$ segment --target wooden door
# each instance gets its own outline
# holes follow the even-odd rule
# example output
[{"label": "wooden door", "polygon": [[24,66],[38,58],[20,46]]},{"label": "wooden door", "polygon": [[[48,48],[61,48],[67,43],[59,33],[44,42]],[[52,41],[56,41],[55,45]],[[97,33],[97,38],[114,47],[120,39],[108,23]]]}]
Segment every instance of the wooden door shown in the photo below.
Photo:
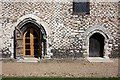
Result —
[{"label": "wooden door", "polygon": [[28,29],[24,34],[24,39],[23,37],[24,41],[23,39],[24,45],[24,56],[32,57],[37,56],[39,56],[40,51],[39,46],[39,36],[37,32],[37,31],[32,28]]},{"label": "wooden door", "polygon": [[92,57],[103,57],[104,55],[103,56],[104,46],[104,38],[101,34],[97,33],[93,34],[90,38],[89,43],[89,56]]},{"label": "wooden door", "polygon": [[14,36],[14,57],[16,60],[16,57],[22,57],[23,55],[23,39],[21,30],[15,27]]},{"label": "wooden door", "polygon": [[99,56],[100,52],[99,54],[100,50],[100,45],[99,41],[93,38],[90,38],[90,46],[89,50],[90,48],[89,52],[90,50],[90,55],[88,56],[93,57],[99,57],[100,55]]}]

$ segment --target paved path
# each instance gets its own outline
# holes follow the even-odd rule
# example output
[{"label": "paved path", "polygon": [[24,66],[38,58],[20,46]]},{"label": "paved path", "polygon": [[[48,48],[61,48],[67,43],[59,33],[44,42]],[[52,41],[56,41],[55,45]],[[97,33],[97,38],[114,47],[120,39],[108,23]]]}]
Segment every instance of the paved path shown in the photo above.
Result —
[{"label": "paved path", "polygon": [[118,60],[113,60],[113,62],[99,63],[91,63],[83,59],[82,60],[76,59],[78,60],[44,60],[39,63],[25,63],[9,62],[3,62],[2,67],[3,73],[1,73],[5,76],[55,76],[72,77],[88,77],[92,76],[97,77],[113,77],[117,76],[118,72]]}]

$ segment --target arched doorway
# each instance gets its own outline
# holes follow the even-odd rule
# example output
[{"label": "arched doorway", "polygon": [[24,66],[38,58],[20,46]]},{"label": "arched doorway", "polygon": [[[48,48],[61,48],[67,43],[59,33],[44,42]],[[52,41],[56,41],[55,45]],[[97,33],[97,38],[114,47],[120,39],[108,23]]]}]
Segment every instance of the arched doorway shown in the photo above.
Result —
[{"label": "arched doorway", "polygon": [[27,18],[24,20],[20,23],[19,23],[17,27],[15,27],[14,38],[14,50],[15,48],[14,53],[14,58],[19,57],[33,57],[37,58],[41,57],[40,58],[44,57],[47,53],[47,42],[46,37],[47,35],[45,30],[43,26],[37,23],[36,22],[35,20],[30,18]]},{"label": "arched doorway", "polygon": [[24,51],[24,56],[29,56],[34,57],[32,56],[37,57],[41,56],[40,55],[40,41],[41,43],[40,38],[40,34],[38,32],[40,31],[33,29],[35,28],[28,28],[25,32],[23,37]]},{"label": "arched doorway", "polygon": [[104,57],[104,40],[105,40],[104,36],[99,33],[94,33],[89,39],[89,57]]}]

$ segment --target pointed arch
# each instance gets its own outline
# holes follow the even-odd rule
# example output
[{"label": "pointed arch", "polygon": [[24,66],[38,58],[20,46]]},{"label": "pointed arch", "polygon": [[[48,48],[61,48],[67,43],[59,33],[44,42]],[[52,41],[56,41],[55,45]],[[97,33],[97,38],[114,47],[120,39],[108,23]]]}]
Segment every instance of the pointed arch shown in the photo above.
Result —
[{"label": "pointed arch", "polygon": [[[14,33],[15,37],[15,43],[14,44],[16,51],[14,50],[15,53],[13,54],[21,54],[17,56],[22,56],[20,55],[24,56],[22,55],[23,53],[24,45],[23,44],[25,43],[23,43],[25,40],[23,38],[25,31],[30,28],[34,28],[38,31],[40,35],[40,39],[41,39],[43,40],[39,42],[41,47],[40,50],[41,48],[41,56],[39,57],[47,55],[48,40],[47,37],[49,35],[51,31],[48,26],[48,24],[44,22],[38,17],[36,15],[28,14],[29,15],[25,15],[18,19],[15,25],[15,35]],[[29,27],[32,26],[34,27]]]},{"label": "pointed arch", "polygon": [[102,35],[108,39],[112,38],[111,37],[111,35],[109,31],[105,28],[102,26],[96,25],[92,27],[91,27],[85,31],[84,36],[85,34],[85,38],[87,38],[87,37],[92,35],[93,34],[97,32],[101,33]]},{"label": "pointed arch", "polygon": [[90,49],[89,45],[90,47],[90,40],[91,36],[92,36],[97,33],[103,36],[104,38],[104,51],[103,49],[104,53],[103,51],[104,55],[103,57],[107,57],[108,59],[108,54],[111,54],[107,52],[109,52],[107,49],[108,45],[108,41],[112,38],[110,32],[105,28],[101,26],[97,25],[92,27],[91,27],[85,31],[87,32],[84,33],[85,39],[85,47],[87,51],[87,53],[83,54],[87,56],[85,57],[89,57],[90,53],[89,51]]},{"label": "pointed arch", "polygon": [[[43,29],[46,31],[47,36],[48,35],[50,35],[51,29],[47,26],[49,25],[37,16],[32,14],[28,14],[26,15],[25,15],[19,18],[15,24],[16,27],[20,26],[18,25],[23,25],[27,23],[32,21],[33,22],[35,23],[33,24],[40,25],[44,27]],[[36,24],[36,23],[37,23],[38,24]]]}]

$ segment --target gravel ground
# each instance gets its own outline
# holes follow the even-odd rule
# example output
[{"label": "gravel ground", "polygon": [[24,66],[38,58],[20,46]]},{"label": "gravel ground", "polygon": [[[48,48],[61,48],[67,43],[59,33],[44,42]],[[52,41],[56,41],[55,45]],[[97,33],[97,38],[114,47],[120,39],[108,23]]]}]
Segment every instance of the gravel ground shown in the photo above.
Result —
[{"label": "gravel ground", "polygon": [[117,77],[118,71],[118,60],[116,59],[111,59],[115,62],[98,63],[91,63],[84,59],[66,59],[58,60],[60,59],[55,59],[53,60],[41,60],[41,62],[39,63],[18,63],[15,61],[3,61],[2,66],[2,75],[5,76],[37,76],[41,77],[45,76],[49,77],[53,76],[51,77],[62,77],[60,76],[65,77]]}]

